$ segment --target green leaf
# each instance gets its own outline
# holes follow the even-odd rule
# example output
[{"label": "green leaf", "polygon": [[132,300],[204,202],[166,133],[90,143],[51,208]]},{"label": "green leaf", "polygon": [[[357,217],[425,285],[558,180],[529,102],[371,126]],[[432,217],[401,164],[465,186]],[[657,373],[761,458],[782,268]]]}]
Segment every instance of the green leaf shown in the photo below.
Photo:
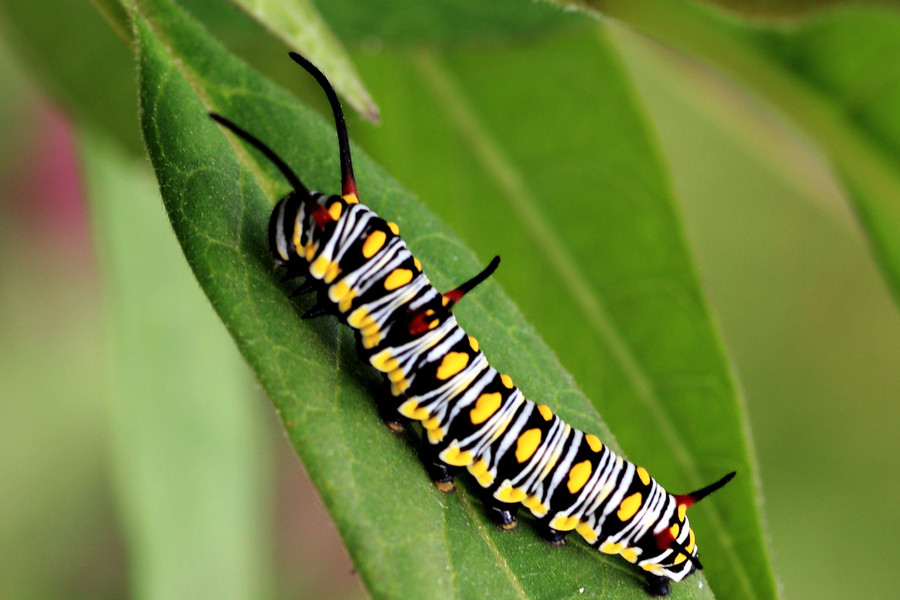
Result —
[{"label": "green leaf", "polygon": [[231,0],[276,35],[317,65],[326,74],[338,93],[344,96],[348,104],[372,121],[378,121],[378,109],[356,72],[349,57],[340,42],[332,33],[310,0]]},{"label": "green leaf", "polygon": [[[900,204],[900,155],[898,147],[897,79],[895,54],[900,36],[900,12],[892,8],[846,8],[815,16],[790,26],[741,22],[682,0],[631,0],[604,3],[596,8],[638,30],[707,60],[745,83],[795,122],[825,153],[868,234],[875,255],[896,300],[900,300]],[[873,79],[858,76],[863,72],[875,74]]]},{"label": "green leaf", "polygon": [[171,237],[171,231],[145,161],[133,158],[94,132],[81,133],[82,159],[92,202],[93,223],[103,270],[109,333],[107,359],[112,390],[112,454],[123,521],[131,550],[132,589],[140,599],[202,597],[235,598],[267,597],[274,572],[266,550],[269,546],[263,525],[270,500],[262,491],[270,488],[265,424],[252,389],[249,373],[193,279]]},{"label": "green leaf", "polygon": [[[169,5],[142,3],[134,17],[139,47],[144,130],[173,225],[194,271],[270,395],[350,549],[361,574],[376,597],[473,597],[490,588],[500,597],[542,597],[564,585],[573,596],[584,586],[588,597],[600,597],[610,586],[621,588],[616,597],[643,597],[637,578],[620,563],[574,544],[560,552],[551,552],[527,529],[517,536],[505,536],[489,526],[468,493],[444,498],[428,483],[410,448],[379,425],[367,388],[372,376],[361,372],[349,334],[330,323],[303,324],[272,273],[265,240],[266,222],[274,192],[284,185],[244,147],[227,138],[205,115],[211,109],[230,115],[278,149],[312,185],[334,184],[337,167],[332,128],[233,60]],[[575,423],[602,432],[606,430],[545,347],[532,339],[533,334],[496,287],[490,285],[468,304],[482,316],[474,322],[485,345],[497,346],[498,363],[519,374],[523,386],[550,389]],[[407,239],[442,286],[474,271],[479,266],[441,226],[362,155],[357,155],[359,181],[368,201],[411,234]],[[504,314],[502,323],[489,317]]]},{"label": "green leaf", "polygon": [[[530,233],[517,243],[533,247],[546,303],[573,295],[584,327],[563,310],[550,320],[580,371],[602,369],[602,384],[611,386],[601,406],[617,416],[628,436],[650,438],[642,451],[687,489],[707,483],[736,465],[745,475],[724,498],[708,500],[695,521],[708,521],[700,542],[709,558],[744,597],[772,597],[752,484],[754,478],[736,393],[685,248],[664,175],[619,64],[602,36],[587,34],[526,48],[495,48],[485,63],[485,48],[459,53],[445,63],[440,55],[422,50],[414,60],[379,57],[397,90],[425,88],[428,101],[409,104],[419,115],[411,135],[383,136],[407,144],[406,155],[425,177],[437,172],[433,163],[453,158],[467,176],[436,180],[450,194],[454,213],[490,224],[490,240],[500,242],[503,230],[493,225],[513,214]],[[333,128],[234,60],[169,3],[141,1],[136,16],[144,132],[172,222],[192,268],[278,409],[296,448],[331,511],[363,578],[375,596],[473,597],[490,588],[493,596],[542,597],[569,594],[582,597],[645,597],[635,573],[621,560],[596,554],[576,541],[558,552],[546,548],[526,525],[517,535],[503,535],[489,526],[468,490],[457,496],[442,497],[428,484],[410,449],[380,426],[370,399],[374,376],[357,362],[350,333],[330,323],[305,323],[274,278],[266,245],[266,224],[273,200],[287,190],[276,171],[234,138],[225,136],[204,115],[211,110],[225,114],[274,147],[312,188],[337,189],[338,171]],[[531,397],[547,403],[574,425],[613,440],[582,394],[496,286],[488,283],[457,312],[500,370],[510,372]],[[397,223],[437,287],[447,289],[482,267],[450,232],[359,152],[356,161],[363,201]],[[543,169],[566,170],[573,152],[582,154],[600,144],[612,168],[597,169],[592,188],[576,177],[561,191],[539,176]],[[552,125],[564,128],[569,149],[522,128],[522,122],[545,128],[542,116],[554,103]],[[423,123],[439,129],[438,146],[459,131],[464,141],[427,157],[416,144],[428,132]],[[497,94],[490,83],[510,75],[509,89],[528,90],[528,100],[511,112],[509,101],[523,96]],[[674,589],[675,597],[711,597],[699,575]],[[742,560],[749,555],[765,578],[757,595],[750,589]],[[601,99],[587,123],[573,118],[571,93],[581,106]],[[556,71],[556,85],[533,85],[533,74]],[[503,199],[499,209],[484,206],[485,192]],[[646,416],[635,418],[632,399],[647,406]],[[481,109],[473,110],[460,89],[470,90]],[[546,209],[534,204],[538,194],[556,202]],[[466,200],[473,187],[487,191]],[[434,119],[435,105],[445,118]]]}]

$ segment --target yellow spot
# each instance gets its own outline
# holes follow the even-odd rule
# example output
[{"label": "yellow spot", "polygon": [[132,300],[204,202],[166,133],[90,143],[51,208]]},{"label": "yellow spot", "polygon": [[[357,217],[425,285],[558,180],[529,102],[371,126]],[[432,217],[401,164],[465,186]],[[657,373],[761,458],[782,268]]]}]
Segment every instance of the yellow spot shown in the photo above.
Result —
[{"label": "yellow spot", "polygon": [[677,539],[678,535],[680,531],[680,525],[676,523],[670,528],[670,532],[673,538],[673,539]]},{"label": "yellow spot", "polygon": [[586,434],[585,439],[591,450],[599,453],[603,449],[603,445],[601,441],[595,435],[591,434]]},{"label": "yellow spot", "polygon": [[436,371],[436,375],[437,379],[444,381],[455,375],[465,368],[468,363],[469,356],[465,353],[459,352],[449,352],[443,359],[441,364]]},{"label": "yellow spot", "polygon": [[673,565],[677,565],[687,560],[687,558],[683,553],[679,553],[673,562]]},{"label": "yellow spot", "polygon": [[489,465],[483,460],[479,460],[468,467],[469,472],[473,475],[482,487],[487,487],[493,482],[494,476],[489,471]]},{"label": "yellow spot", "polygon": [[349,311],[352,306],[352,303],[356,296],[355,292],[351,291],[343,296],[338,303],[339,309],[341,312],[345,312]]},{"label": "yellow spot", "polygon": [[602,553],[609,554],[619,554],[623,550],[624,546],[620,543],[606,542],[601,545],[599,549]]},{"label": "yellow spot", "polygon": [[340,272],[340,268],[338,262],[331,262],[328,267],[325,273],[324,278],[325,283],[330,283],[334,281]]},{"label": "yellow spot", "polygon": [[633,517],[640,507],[642,502],[642,495],[640,492],[636,492],[623,500],[617,512],[618,518],[623,522],[628,520]]},{"label": "yellow spot", "polygon": [[399,235],[399,228],[397,224],[393,222],[387,222],[388,227],[394,235]]},{"label": "yellow spot", "polygon": [[559,531],[570,531],[575,529],[579,523],[578,517],[572,516],[558,516],[550,522],[550,527]]},{"label": "yellow spot", "polygon": [[369,234],[364,243],[362,249],[363,258],[369,259],[381,249],[386,239],[386,233],[380,230],[376,230]]},{"label": "yellow spot", "polygon": [[422,271],[422,267],[421,263],[418,258],[414,257],[414,264],[417,270],[421,272]]},{"label": "yellow spot", "polygon": [[576,527],[576,531],[588,542],[591,543],[595,542],[598,538],[598,536],[590,524],[586,522],[582,522]]},{"label": "yellow spot", "polygon": [[468,336],[468,340],[470,344],[470,346],[474,352],[478,352],[479,350],[479,346],[478,342],[474,337],[470,336]]},{"label": "yellow spot", "polygon": [[343,196],[342,196],[346,203],[349,204],[358,204],[359,200],[356,194],[350,193],[352,194],[347,194]]},{"label": "yellow spot", "polygon": [[420,421],[424,421],[430,418],[431,415],[428,413],[427,409],[419,407],[418,402],[414,400],[408,400],[401,405],[398,410],[402,415],[414,420]]},{"label": "yellow spot", "polygon": [[405,378],[401,378],[396,381],[392,382],[391,385],[392,392],[394,396],[398,396],[404,392],[408,387],[408,382]]},{"label": "yellow spot", "polygon": [[501,382],[502,382],[504,386],[510,389],[514,388],[512,380],[510,376],[506,374],[500,374]]},{"label": "yellow spot", "polygon": [[684,521],[686,517],[686,513],[687,507],[685,504],[679,504],[678,507],[678,513],[679,521]]},{"label": "yellow spot", "polygon": [[486,473],[488,469],[488,463],[482,459],[479,459],[478,461],[468,467],[468,471],[474,476],[477,476]]},{"label": "yellow spot", "polygon": [[695,535],[692,529],[690,529],[689,532],[689,542],[685,549],[689,552],[692,552],[694,548],[695,542]]},{"label": "yellow spot", "polygon": [[396,369],[388,373],[388,379],[394,383],[398,383],[404,379],[405,375],[401,369]]},{"label": "yellow spot", "polygon": [[320,256],[313,262],[310,268],[312,274],[317,278],[322,278],[331,263],[328,259],[323,256]]},{"label": "yellow spot", "polygon": [[581,490],[588,480],[592,472],[592,463],[588,460],[586,460],[577,464],[570,469],[567,486],[570,493],[574,494]]},{"label": "yellow spot", "polygon": [[444,432],[439,423],[439,419],[435,417],[432,417],[423,422],[423,426],[427,432],[428,438],[431,443],[436,443],[440,441],[444,438]]},{"label": "yellow spot", "polygon": [[521,489],[510,487],[512,486],[507,486],[498,490],[495,494],[495,498],[503,502],[512,503],[519,503],[526,499],[527,493]]},{"label": "yellow spot", "polygon": [[476,477],[476,481],[483,487],[489,487],[494,482],[495,478],[494,474],[487,472],[482,475]]},{"label": "yellow spot", "polygon": [[405,269],[396,269],[391,272],[385,280],[384,285],[385,289],[389,291],[394,290],[405,285],[411,281],[413,277],[412,271]]},{"label": "yellow spot", "polygon": [[377,335],[380,328],[377,322],[373,321],[361,328],[362,334],[368,336]]},{"label": "yellow spot", "polygon": [[309,241],[306,247],[305,252],[305,257],[308,262],[312,261],[314,256],[318,249],[318,245],[313,242]]},{"label": "yellow spot", "polygon": [[653,572],[654,571],[660,568],[660,564],[650,563],[645,563],[647,564],[640,565],[642,569]]},{"label": "yellow spot", "polygon": [[334,302],[340,302],[350,291],[350,286],[343,281],[339,281],[341,282],[336,283],[329,288],[329,295],[330,299]]},{"label": "yellow spot", "polygon": [[634,549],[630,548],[626,548],[620,553],[623,558],[632,563],[636,562],[638,557],[637,553]]},{"label": "yellow spot", "polygon": [[360,307],[349,315],[348,320],[348,324],[355,329],[360,329],[374,322],[369,315],[369,314],[365,307]]},{"label": "yellow spot", "polygon": [[378,370],[382,372],[388,373],[398,369],[399,365],[390,352],[390,350],[385,350],[373,356],[370,360],[370,364]]},{"label": "yellow spot", "polygon": [[650,477],[648,473],[645,468],[641,467],[637,467],[636,471],[641,481],[645,486],[649,485],[650,481]]},{"label": "yellow spot", "polygon": [[533,428],[520,435],[517,441],[516,458],[519,463],[523,463],[532,457],[541,441],[542,434],[541,430],[537,428]]},{"label": "yellow spot", "polygon": [[461,451],[459,447],[455,446],[450,446],[440,454],[440,459],[448,465],[455,466],[466,467],[474,461],[473,455],[467,451]]},{"label": "yellow spot", "polygon": [[339,219],[342,213],[343,206],[341,202],[337,201],[332,203],[328,210],[331,217],[336,221]]},{"label": "yellow spot", "polygon": [[529,495],[523,502],[524,505],[532,511],[532,513],[539,517],[545,516],[549,509],[542,503],[538,497],[533,495]]},{"label": "yellow spot", "polygon": [[551,409],[547,406],[542,404],[537,406],[538,410],[545,421],[549,421],[553,418],[553,414]]},{"label": "yellow spot", "polygon": [[377,346],[381,339],[380,332],[376,330],[373,334],[363,336],[362,341],[362,345],[365,349],[369,349],[373,348]]},{"label": "yellow spot", "polygon": [[500,406],[502,401],[502,395],[498,392],[482,394],[477,400],[475,406],[470,412],[470,417],[471,421],[474,425],[478,425],[484,422],[497,411]]}]

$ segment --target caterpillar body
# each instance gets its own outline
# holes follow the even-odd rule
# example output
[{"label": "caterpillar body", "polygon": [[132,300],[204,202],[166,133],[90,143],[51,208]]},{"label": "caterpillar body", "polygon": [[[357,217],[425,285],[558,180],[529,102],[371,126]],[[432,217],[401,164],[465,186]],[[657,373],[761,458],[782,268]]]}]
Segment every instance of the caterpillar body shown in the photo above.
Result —
[{"label": "caterpillar body", "polygon": [[308,276],[298,293],[316,292],[320,302],[303,317],[333,315],[355,331],[360,357],[384,374],[387,390],[379,407],[386,422],[398,432],[410,421],[422,424],[421,456],[431,478],[441,491],[453,491],[453,476],[464,468],[478,481],[489,517],[503,530],[515,529],[517,509],[523,505],[534,515],[539,533],[555,546],[564,543],[566,535],[575,530],[590,545],[607,554],[618,554],[641,569],[650,595],[666,596],[670,581],[680,581],[700,567],[697,545],[685,511],[694,503],[728,483],[734,472],[695,493],[676,495],[669,493],[642,468],[616,455],[595,436],[567,425],[546,406],[527,399],[508,376],[491,367],[475,338],[464,332],[451,311],[454,304],[491,274],[499,263],[499,257],[472,279],[444,294],[436,290],[399,234],[398,228],[359,202],[342,108],[332,87],[323,74],[304,58],[292,52],[290,57],[314,76],[329,98],[338,134],[342,176],[341,195],[309,191],[294,172],[265,144],[229,120],[214,113],[209,116],[263,153],[284,175],[294,189],[276,204],[269,222],[269,243],[276,265],[287,269],[287,277]]}]

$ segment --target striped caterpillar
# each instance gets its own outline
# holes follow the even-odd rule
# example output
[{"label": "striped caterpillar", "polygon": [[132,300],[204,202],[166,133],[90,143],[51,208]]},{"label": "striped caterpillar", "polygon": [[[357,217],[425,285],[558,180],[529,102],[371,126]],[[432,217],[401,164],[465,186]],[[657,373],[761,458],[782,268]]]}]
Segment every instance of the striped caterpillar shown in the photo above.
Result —
[{"label": "striped caterpillar", "polygon": [[209,116],[261,152],[285,177],[294,189],[276,204],[269,223],[269,245],[277,266],[287,269],[286,279],[307,275],[297,293],[315,292],[320,300],[303,318],[332,315],[355,331],[359,356],[383,374],[389,391],[379,405],[384,421],[396,432],[402,432],[410,421],[419,422],[423,430],[420,455],[431,479],[442,492],[454,491],[453,476],[465,468],[479,484],[488,516],[503,530],[516,529],[518,508],[523,505],[535,516],[537,530],[551,545],[564,545],[567,534],[576,530],[588,544],[607,554],[618,554],[641,569],[646,579],[645,589],[653,596],[667,596],[670,581],[680,581],[702,566],[686,509],[727,483],[735,473],[690,494],[674,495],[664,490],[644,469],[616,455],[595,436],[566,425],[549,407],[527,400],[510,378],[491,367],[476,341],[457,322],[451,310],[456,303],[493,273],[499,263],[499,256],[473,278],[443,295],[431,285],[418,259],[411,254],[393,222],[387,222],[359,202],[342,108],[332,87],[323,74],[304,58],[292,52],[290,57],[310,73],[324,89],[333,111],[338,136],[342,181],[341,196],[309,191],[290,167],[265,144],[224,117],[213,113]]}]

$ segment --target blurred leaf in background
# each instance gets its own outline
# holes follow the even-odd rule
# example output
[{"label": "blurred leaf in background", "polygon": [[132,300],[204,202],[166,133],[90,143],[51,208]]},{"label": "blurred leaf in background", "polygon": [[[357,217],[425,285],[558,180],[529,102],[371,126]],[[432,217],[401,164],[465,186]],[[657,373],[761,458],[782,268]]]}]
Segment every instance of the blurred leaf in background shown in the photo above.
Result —
[{"label": "blurred leaf in background", "polygon": [[[754,465],[732,367],[740,373],[760,457],[776,566],[787,597],[875,597],[894,589],[867,556],[888,556],[900,528],[891,508],[900,494],[891,478],[899,453],[888,427],[899,388],[900,322],[887,290],[898,282],[895,258],[898,106],[897,12],[880,6],[807,13],[803,2],[780,7],[797,21],[746,21],[737,14],[773,14],[765,3],[730,4],[732,15],[696,3],[641,0],[598,5],[616,20],[602,22],[517,0],[491,2],[342,1],[319,6],[330,44],[344,43],[360,75],[340,66],[337,74],[369,89],[382,114],[377,130],[351,116],[351,135],[483,256],[504,255],[497,278],[572,372],[627,452],[677,493],[739,463],[746,476],[696,516],[705,565],[719,598],[776,597],[754,506]],[[176,283],[178,256],[147,181],[132,159],[138,150],[133,63],[129,48],[86,2],[2,3],[2,28],[21,59],[76,121],[103,273],[105,327],[89,252],[64,253],[47,243],[83,229],[60,205],[29,214],[16,187],[4,192],[4,277],[4,318],[10,324],[2,377],[4,447],[3,480],[12,482],[2,529],[18,533],[0,548],[0,592],[4,597],[123,596],[127,585],[135,596],[324,597],[311,557],[292,553],[309,530],[292,519],[315,510],[292,493],[278,502],[284,512],[273,518],[262,406],[222,342],[195,315],[207,312],[190,282]],[[267,269],[261,222],[284,185],[243,156],[237,164],[266,192],[243,196],[244,244],[184,245],[185,254],[278,407],[371,592],[379,597],[414,594],[418,581],[464,598],[468,589],[489,589],[498,557],[514,571],[511,589],[533,598],[580,581],[553,571],[586,568],[584,596],[641,597],[632,575],[572,545],[554,553],[526,530],[509,537],[479,528],[484,518],[467,493],[443,498],[431,491],[407,448],[378,428],[351,345],[334,342],[334,327],[301,327]],[[219,48],[204,65],[206,44],[163,2],[146,1],[139,12],[211,101],[275,144],[314,185],[334,188],[334,137],[329,125],[281,100],[262,111],[261,89],[240,72]],[[551,402],[577,424],[596,420],[581,409],[579,394],[523,325],[507,328],[515,310],[490,286],[459,313],[463,323],[534,398]],[[479,264],[360,153],[360,181],[365,199],[396,220],[438,285],[448,286]],[[325,111],[321,95],[286,58],[279,42],[224,3],[185,2],[233,50]],[[255,322],[229,301],[225,262],[198,263],[198,253],[235,252],[233,256],[251,266],[247,299],[277,316]],[[217,130],[175,100],[169,122],[188,124],[158,147],[195,161]],[[310,344],[322,360],[279,396],[264,369],[290,363],[268,352]],[[236,205],[226,191],[201,201],[217,184],[214,177],[192,188],[196,224],[228,224]],[[381,554],[415,540],[414,570],[373,585]],[[378,496],[434,514],[388,532]],[[34,137],[21,112],[30,101],[9,93],[9,143]],[[312,398],[313,379],[330,374],[337,355],[341,411],[331,414],[334,397]],[[86,473],[61,488],[43,456],[64,456]],[[283,327],[284,344],[247,343],[241,319],[260,332]],[[100,3],[123,37],[130,37],[127,10],[108,0]],[[73,557],[87,539],[94,549],[87,575],[72,576]],[[726,362],[704,299],[708,293],[735,365]],[[339,561],[324,585],[340,597],[349,568]],[[421,550],[446,543],[451,554],[429,566]],[[866,539],[869,552],[849,554],[834,539]],[[371,519],[352,504],[362,481],[370,499]],[[79,527],[46,526],[45,514],[69,515]],[[434,570],[443,560],[454,564],[453,588]],[[688,584],[675,586],[674,597],[708,597]],[[177,342],[186,359],[164,350],[166,327]],[[109,360],[100,361],[106,326],[114,342]],[[161,106],[152,89],[144,78],[144,107]],[[356,465],[347,481],[327,465]],[[118,529],[110,511],[113,489],[123,525]],[[6,170],[22,151],[3,148]],[[272,1],[261,21],[289,6]],[[67,424],[64,435],[46,420],[47,413]],[[40,523],[47,533],[21,547]],[[66,234],[53,233],[51,216],[62,220]],[[691,53],[691,57],[652,41],[654,37]],[[41,554],[49,535],[57,552]],[[329,435],[329,425],[355,433]],[[288,523],[294,533],[269,534]]]},{"label": "blurred leaf in background", "polygon": [[101,373],[102,339],[100,333],[101,316],[96,267],[92,264],[84,210],[79,204],[78,174],[75,170],[72,138],[61,115],[36,93],[5,50],[0,51],[0,78],[4,92],[0,96],[0,157],[0,359],[0,559],[0,594],[7,598],[82,596],[116,598],[127,592],[122,542],[111,516],[114,504],[105,467],[103,440],[108,431]]}]

